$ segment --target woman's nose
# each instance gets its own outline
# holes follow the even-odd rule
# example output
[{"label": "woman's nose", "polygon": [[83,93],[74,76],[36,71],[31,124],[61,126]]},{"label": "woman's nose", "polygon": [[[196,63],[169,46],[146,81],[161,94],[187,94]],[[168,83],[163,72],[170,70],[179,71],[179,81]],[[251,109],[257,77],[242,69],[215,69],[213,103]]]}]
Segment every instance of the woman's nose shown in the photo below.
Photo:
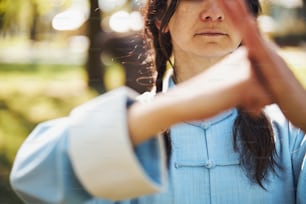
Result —
[{"label": "woman's nose", "polygon": [[212,21],[222,21],[224,20],[224,16],[223,12],[216,2],[214,1],[216,0],[209,0],[207,1],[206,1],[204,6],[200,14],[200,17],[201,21],[207,22]]}]

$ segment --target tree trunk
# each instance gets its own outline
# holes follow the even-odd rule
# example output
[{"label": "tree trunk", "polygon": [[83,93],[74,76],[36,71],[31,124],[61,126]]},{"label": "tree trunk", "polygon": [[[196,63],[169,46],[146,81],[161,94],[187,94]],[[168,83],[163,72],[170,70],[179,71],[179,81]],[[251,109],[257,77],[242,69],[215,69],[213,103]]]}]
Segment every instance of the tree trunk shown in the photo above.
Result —
[{"label": "tree trunk", "polygon": [[97,36],[102,33],[101,22],[101,15],[100,10],[98,4],[98,0],[90,0],[90,16],[88,22],[88,36],[90,43],[88,52],[88,56],[86,66],[87,75],[88,79],[88,86],[101,93],[105,92],[105,87],[103,77],[104,79],[104,73],[105,67],[102,63],[100,58],[101,50],[97,42]]},{"label": "tree trunk", "polygon": [[37,41],[37,37],[38,21],[39,15],[38,10],[38,6],[36,2],[31,2],[32,6],[32,20],[30,30],[30,40],[34,42]]},{"label": "tree trunk", "polygon": [[304,19],[306,22],[306,0],[303,0],[303,6],[302,10]]}]

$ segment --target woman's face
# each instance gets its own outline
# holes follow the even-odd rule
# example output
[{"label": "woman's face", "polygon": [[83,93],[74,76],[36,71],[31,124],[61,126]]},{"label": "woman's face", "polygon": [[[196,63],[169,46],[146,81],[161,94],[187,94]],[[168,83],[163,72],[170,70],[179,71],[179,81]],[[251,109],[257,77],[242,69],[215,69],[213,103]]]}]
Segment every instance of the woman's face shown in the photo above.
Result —
[{"label": "woman's face", "polygon": [[229,23],[227,18],[214,0],[181,0],[177,8],[168,25],[168,29],[171,35],[173,47],[174,56],[182,56],[182,54],[187,54],[187,56],[194,55],[202,57],[222,57],[236,49],[239,45],[241,41],[241,37]]}]

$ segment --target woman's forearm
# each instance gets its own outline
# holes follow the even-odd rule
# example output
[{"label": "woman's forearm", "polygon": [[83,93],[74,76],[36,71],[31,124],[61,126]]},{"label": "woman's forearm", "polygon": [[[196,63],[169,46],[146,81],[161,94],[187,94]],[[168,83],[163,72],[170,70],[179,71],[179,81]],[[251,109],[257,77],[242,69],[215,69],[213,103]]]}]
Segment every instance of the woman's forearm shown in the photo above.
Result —
[{"label": "woman's forearm", "polygon": [[249,56],[259,80],[266,88],[272,97],[274,102],[278,104],[284,114],[289,121],[306,132],[306,92],[300,82],[296,78],[286,63],[276,52],[274,48],[269,44],[262,39],[256,46],[260,46],[260,52],[255,50],[249,50]]},{"label": "woman's forearm", "polygon": [[[132,143],[136,145],[144,141],[149,139],[173,125],[180,122],[205,119],[213,116],[232,107],[241,106],[248,107],[254,98],[259,98],[261,99],[266,97],[265,92],[256,81],[246,60],[245,52],[237,52],[222,62],[216,65],[210,69],[192,78],[177,85],[164,94],[158,94],[154,99],[147,103],[143,103],[137,102],[130,106],[128,112],[128,125]],[[270,100],[263,100],[265,103]],[[235,66],[227,66],[231,64]],[[228,77],[232,75],[233,77]]]},{"label": "woman's forearm", "polygon": [[128,113],[128,121],[129,131],[133,145],[139,144],[147,140],[161,132],[165,130],[178,121],[181,120],[178,116],[175,111],[175,100],[169,98],[165,95],[161,95],[154,98],[151,102],[145,103],[137,102],[130,106]]}]

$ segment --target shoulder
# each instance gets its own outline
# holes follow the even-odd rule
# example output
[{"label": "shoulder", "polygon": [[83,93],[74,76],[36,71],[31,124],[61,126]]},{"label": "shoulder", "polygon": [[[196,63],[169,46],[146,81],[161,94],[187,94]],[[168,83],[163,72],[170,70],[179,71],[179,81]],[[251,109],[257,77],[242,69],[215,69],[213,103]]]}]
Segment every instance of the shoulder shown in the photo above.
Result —
[{"label": "shoulder", "polygon": [[286,143],[289,145],[290,149],[292,149],[303,141],[304,141],[305,137],[305,133],[300,129],[291,124],[290,121],[288,121],[283,113],[277,105],[273,104],[266,107],[265,107],[264,111],[269,119],[270,119],[276,137],[282,141],[282,143]]},{"label": "shoulder", "polygon": [[304,134],[301,130],[293,125],[285,116],[277,104],[273,104],[272,105],[266,106],[264,110],[265,113],[271,121],[271,122],[273,126],[277,126],[279,128],[288,130],[289,132],[291,131],[295,131],[302,132],[302,134]]},{"label": "shoulder", "polygon": [[284,126],[288,126],[289,122],[286,118],[281,110],[278,105],[274,104],[267,106],[264,109],[264,113],[266,114],[273,124],[278,125]]}]

